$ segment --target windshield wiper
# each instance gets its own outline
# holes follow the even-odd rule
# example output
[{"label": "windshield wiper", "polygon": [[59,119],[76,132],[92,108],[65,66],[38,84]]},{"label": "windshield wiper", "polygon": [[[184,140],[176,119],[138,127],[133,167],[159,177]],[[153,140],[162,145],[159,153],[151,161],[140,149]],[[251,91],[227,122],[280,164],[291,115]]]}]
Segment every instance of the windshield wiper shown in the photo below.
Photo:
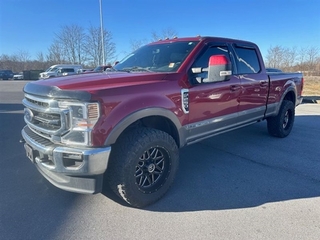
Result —
[{"label": "windshield wiper", "polygon": [[133,66],[135,67],[130,67],[121,69],[122,71],[133,72],[154,72],[150,70],[149,67],[145,68],[137,66]]}]

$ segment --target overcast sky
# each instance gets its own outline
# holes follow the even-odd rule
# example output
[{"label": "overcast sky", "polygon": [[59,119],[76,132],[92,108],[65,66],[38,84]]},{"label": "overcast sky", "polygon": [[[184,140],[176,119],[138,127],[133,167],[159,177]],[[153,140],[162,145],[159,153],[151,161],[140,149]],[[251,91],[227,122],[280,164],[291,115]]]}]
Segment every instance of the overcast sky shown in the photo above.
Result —
[{"label": "overcast sky", "polygon": [[[268,49],[272,46],[280,45],[286,47],[320,47],[320,0],[198,0],[102,0],[102,7],[104,28],[111,32],[115,43],[118,59],[122,58],[131,51],[130,42],[134,40],[149,40],[153,31],[160,33],[162,30],[170,28],[177,32],[179,37],[194,36],[198,35],[226,37],[253,41],[259,45],[263,55],[266,55]],[[36,58],[37,53],[41,52],[45,54],[53,41],[55,34],[59,32],[63,26],[78,25],[86,29],[91,26],[100,27],[100,21],[99,0],[0,0],[0,55],[5,54],[12,55],[21,51],[28,52],[32,59]]]}]

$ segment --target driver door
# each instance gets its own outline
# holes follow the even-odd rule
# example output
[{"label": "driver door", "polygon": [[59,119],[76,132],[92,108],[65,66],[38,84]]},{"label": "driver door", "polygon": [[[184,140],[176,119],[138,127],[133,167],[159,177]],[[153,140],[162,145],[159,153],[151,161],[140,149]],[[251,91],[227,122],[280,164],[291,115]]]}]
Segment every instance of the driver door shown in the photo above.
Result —
[{"label": "driver door", "polygon": [[[241,93],[240,80],[239,78],[232,75],[229,80],[225,81],[205,83],[201,80],[207,78],[207,72],[193,74],[190,68],[189,79],[193,86],[189,90],[189,123],[188,128],[191,135],[189,140],[192,141],[193,136],[197,140],[200,136],[206,137],[225,130],[229,127],[237,124],[238,111],[239,105],[239,97]],[[225,55],[230,62],[233,63],[232,59],[232,55],[227,45],[223,44],[212,44],[205,49],[196,60],[192,66],[192,68],[208,68],[209,58],[214,55]]]}]

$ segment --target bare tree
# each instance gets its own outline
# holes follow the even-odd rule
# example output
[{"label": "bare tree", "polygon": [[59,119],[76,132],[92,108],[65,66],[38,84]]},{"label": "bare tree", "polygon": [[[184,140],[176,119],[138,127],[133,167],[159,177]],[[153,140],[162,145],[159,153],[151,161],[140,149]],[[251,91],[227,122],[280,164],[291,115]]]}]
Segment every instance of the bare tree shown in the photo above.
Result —
[{"label": "bare tree", "polygon": [[282,69],[286,71],[304,71],[304,74],[311,75],[318,74],[318,70],[320,67],[319,63],[320,55],[318,47],[311,47],[305,48],[301,47],[298,51],[296,47],[291,48],[287,48],[280,46],[276,46],[274,47],[270,47],[268,50],[266,65],[270,67],[278,68]]},{"label": "bare tree", "polygon": [[11,56],[6,54],[2,54],[0,57],[0,69],[12,69],[13,67],[13,65],[16,60],[15,61],[15,56]]},{"label": "bare tree", "polygon": [[298,52],[298,64],[301,65],[305,63],[306,59],[306,48],[302,47],[301,47]]},{"label": "bare tree", "polygon": [[36,55],[36,60],[40,62],[44,62],[45,60],[43,52],[38,52]]},{"label": "bare tree", "polygon": [[19,51],[15,54],[17,58],[17,61],[25,62],[29,61],[31,57],[30,56],[29,52],[27,51],[21,50],[17,50]]},{"label": "bare tree", "polygon": [[293,71],[294,66],[296,65],[297,53],[297,48],[295,47],[291,47],[293,48],[284,48],[284,53],[283,66],[281,66],[283,70],[288,71]]},{"label": "bare tree", "polygon": [[[103,62],[102,50],[101,39],[101,31],[99,27],[95,27],[91,26],[88,30],[84,47],[86,55],[90,65],[96,66],[106,64],[104,63]],[[115,44],[112,40],[112,35],[109,31],[105,30],[104,31],[104,42],[105,58],[106,62],[110,62],[114,61],[116,51]]]},{"label": "bare tree", "polygon": [[308,66],[308,70],[311,71],[313,71],[315,68],[316,62],[319,55],[319,48],[317,47],[310,47],[306,49],[306,61]]},{"label": "bare tree", "polygon": [[108,62],[114,62],[116,55],[116,46],[114,42],[112,40],[112,35],[110,31],[104,30],[104,37],[105,57],[106,57],[105,61]]},{"label": "bare tree", "polygon": [[134,51],[141,47],[142,46],[148,43],[148,40],[144,39],[142,40],[130,40],[131,50]]},{"label": "bare tree", "polygon": [[168,39],[172,38],[177,37],[177,31],[176,31],[173,29],[169,27],[167,28],[162,30],[161,33],[157,33],[159,32],[154,31],[151,33],[152,37],[151,40],[154,41],[158,41],[160,39],[165,39],[169,38]]},{"label": "bare tree", "polygon": [[277,45],[277,46],[268,48],[268,52],[266,58],[266,64],[268,67],[277,68],[281,68],[283,65],[284,61],[285,49],[281,46]]},{"label": "bare tree", "polygon": [[100,32],[99,28],[96,28],[92,26],[90,26],[89,30],[88,28],[88,33],[86,37],[86,42],[84,46],[84,49],[87,56],[87,60],[89,60],[89,65],[94,66],[100,65],[101,53],[101,49]]},{"label": "bare tree", "polygon": [[174,30],[174,29],[167,27],[169,28],[164,29],[159,33],[155,31],[151,32],[151,36],[150,40],[145,39],[141,40],[131,40],[130,43],[131,47],[131,51],[134,51],[144,45],[148,43],[157,41],[161,39],[168,39],[173,38],[177,36],[177,31]]},{"label": "bare tree", "polygon": [[64,52],[64,56],[68,61],[68,62],[81,64],[85,59],[84,58],[83,53],[83,49],[85,37],[84,29],[82,27],[75,25],[71,25],[69,26],[65,26],[61,28],[60,32],[55,34],[56,38],[55,39],[63,48]]},{"label": "bare tree", "polygon": [[45,54],[44,56],[43,52],[38,52],[36,55],[36,61],[34,61],[34,65],[32,69],[36,69],[40,70],[41,69],[43,70],[47,68],[49,64],[48,63],[45,59]]},{"label": "bare tree", "polygon": [[18,69],[25,70],[31,67],[29,66],[31,61],[30,59],[31,59],[30,55],[28,51],[23,50],[19,49],[17,53],[14,54],[16,62],[15,67],[14,69]]},{"label": "bare tree", "polygon": [[50,46],[48,50],[48,55],[46,56],[47,60],[47,62],[61,63],[65,63],[66,62],[65,57],[64,51],[63,50],[63,46],[61,42],[57,40],[54,40],[54,41]]}]

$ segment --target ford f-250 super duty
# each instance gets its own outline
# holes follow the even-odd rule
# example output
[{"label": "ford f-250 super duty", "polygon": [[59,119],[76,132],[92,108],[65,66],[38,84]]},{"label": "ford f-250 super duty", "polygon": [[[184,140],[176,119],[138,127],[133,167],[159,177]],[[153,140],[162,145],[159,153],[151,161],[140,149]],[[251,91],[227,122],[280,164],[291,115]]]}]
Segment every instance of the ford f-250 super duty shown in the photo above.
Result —
[{"label": "ford f-250 super duty", "polygon": [[282,138],[289,134],[294,124],[295,108],[302,100],[303,76],[299,73],[267,73],[259,49],[253,42],[211,37],[194,37],[169,39],[152,43],[142,47],[128,56],[106,72],[70,76],[27,83],[24,88],[24,118],[26,125],[22,131],[26,153],[44,177],[59,188],[80,193],[97,193],[101,191],[103,182],[108,182],[115,193],[133,207],[143,207],[156,201],[165,194],[172,183],[178,167],[180,148],[210,137],[260,121],[267,120],[267,129],[271,135]]}]

